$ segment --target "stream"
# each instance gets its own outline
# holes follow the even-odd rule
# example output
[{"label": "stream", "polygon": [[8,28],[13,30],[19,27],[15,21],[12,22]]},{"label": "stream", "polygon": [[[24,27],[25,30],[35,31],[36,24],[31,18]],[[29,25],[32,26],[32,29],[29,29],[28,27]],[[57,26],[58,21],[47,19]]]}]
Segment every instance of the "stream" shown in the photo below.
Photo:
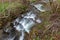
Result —
[{"label": "stream", "polygon": [[[26,32],[29,34],[31,28],[37,23],[41,23],[40,17],[39,19],[37,16],[33,11],[34,10],[27,12],[25,15],[23,14],[21,19],[17,18],[14,22],[13,25],[14,23],[14,28],[18,31],[20,32],[21,30],[21,35],[19,39],[20,40],[24,40],[25,31]],[[44,8],[43,10],[43,5],[41,4],[37,4],[32,6],[36,7],[34,8],[38,8],[35,10],[38,10],[42,12],[46,11],[45,10]],[[36,18],[37,18],[37,19],[36,20]]]},{"label": "stream", "polygon": [[[16,31],[20,32],[21,34],[18,39],[19,40],[24,40],[25,33],[26,31],[29,35],[29,33],[32,27],[34,27],[34,24],[35,26],[38,22],[40,24],[42,22],[40,18],[36,15],[39,15],[32,10],[28,12],[26,12],[26,13],[21,15],[22,18],[19,18],[19,17],[14,20],[13,23],[14,26],[12,27],[14,27]],[[47,10],[44,9],[42,4],[32,4],[33,7],[34,5],[34,8],[37,8],[35,9],[41,12],[45,12]],[[9,37],[3,40],[16,40],[16,34],[15,33],[11,33],[7,36]],[[8,31],[6,28],[6,32],[8,32],[9,28]],[[13,32],[13,31],[12,30],[12,32]],[[14,34],[14,35],[13,36],[13,34]]]}]

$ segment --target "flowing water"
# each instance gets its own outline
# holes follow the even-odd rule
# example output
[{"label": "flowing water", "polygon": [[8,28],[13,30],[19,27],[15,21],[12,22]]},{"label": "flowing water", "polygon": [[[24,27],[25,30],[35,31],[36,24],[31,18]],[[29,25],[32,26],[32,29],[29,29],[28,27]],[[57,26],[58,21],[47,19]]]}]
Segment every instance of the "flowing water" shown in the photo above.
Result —
[{"label": "flowing water", "polygon": [[[19,36],[18,40],[24,40],[25,31],[26,32],[29,34],[31,28],[34,27],[35,24],[37,23],[41,23],[41,21],[39,17],[38,18],[36,14],[38,13],[36,13],[31,10],[31,11],[28,12],[24,14],[23,13],[21,17],[23,18],[19,18],[19,17],[14,20],[13,23],[14,26],[12,27],[16,28],[14,29],[21,33],[20,38]],[[44,10],[42,6],[44,5],[40,4],[35,4],[37,5],[32,5],[36,8],[38,9],[35,9],[41,11],[39,12],[44,12],[45,10],[45,8]],[[8,40],[14,40],[15,36],[14,36],[11,38],[5,39]],[[11,35],[10,35],[11,37],[14,33]],[[36,18],[37,18],[37,19],[36,20]]]},{"label": "flowing water", "polygon": [[43,6],[42,4],[37,4],[35,5],[34,5],[39,11],[44,12],[46,11]]},{"label": "flowing water", "polygon": [[[20,32],[20,30],[22,34],[19,39],[19,40],[23,40],[24,38],[24,31],[28,33],[30,32],[30,30],[36,23],[37,21],[37,23],[41,23],[41,20],[35,18],[37,17],[36,14],[35,14],[31,11],[29,12],[25,15],[22,15],[23,19],[22,17],[20,21],[18,17],[14,22],[14,28],[18,31]],[[16,26],[16,24],[17,24],[17,25]],[[35,22],[35,21],[36,21],[36,22]]]}]

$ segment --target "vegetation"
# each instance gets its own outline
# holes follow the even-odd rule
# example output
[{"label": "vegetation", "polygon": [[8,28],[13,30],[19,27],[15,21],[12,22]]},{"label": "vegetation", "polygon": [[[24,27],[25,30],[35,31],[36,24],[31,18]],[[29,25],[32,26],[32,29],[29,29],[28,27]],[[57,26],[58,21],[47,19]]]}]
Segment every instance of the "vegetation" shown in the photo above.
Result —
[{"label": "vegetation", "polygon": [[0,4],[0,12],[3,12],[9,4],[8,2],[7,2],[3,4],[1,2]]},{"label": "vegetation", "polygon": [[[29,35],[29,37],[27,34],[26,37],[28,36],[28,38],[25,39],[32,40],[60,40],[59,37],[60,39],[60,3],[57,3],[60,2],[60,0],[58,0],[58,2],[57,1],[55,2],[50,3],[52,4],[48,3],[47,6],[50,6],[48,7],[52,9],[47,12],[41,13],[41,11],[39,17],[41,18],[42,22],[43,23],[35,25],[35,28],[32,28],[32,30]],[[3,8],[3,6],[0,2],[0,12],[3,12],[8,13],[8,10],[11,9],[10,12],[10,16],[9,16],[6,18],[1,18],[0,21],[0,28],[2,28],[6,25],[5,24],[12,22],[16,17],[17,19],[18,15],[20,15],[25,12],[27,11],[28,7],[29,6],[26,6],[20,3],[14,2],[16,3],[13,3],[9,5],[8,3],[4,3],[5,8],[4,6]],[[37,0],[31,0],[31,2],[35,2]],[[7,9],[6,10],[6,8],[7,8]]]}]

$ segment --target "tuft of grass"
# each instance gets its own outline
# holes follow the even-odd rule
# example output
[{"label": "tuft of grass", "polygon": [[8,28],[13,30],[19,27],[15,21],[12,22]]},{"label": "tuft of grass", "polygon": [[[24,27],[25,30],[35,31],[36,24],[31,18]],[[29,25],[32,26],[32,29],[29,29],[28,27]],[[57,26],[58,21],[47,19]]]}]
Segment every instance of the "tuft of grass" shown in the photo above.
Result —
[{"label": "tuft of grass", "polygon": [[7,2],[3,3],[5,4],[0,3],[0,12],[2,12],[8,7],[9,3]]},{"label": "tuft of grass", "polygon": [[[0,16],[1,18],[5,18],[6,16],[9,16],[9,15],[14,14],[13,16],[21,13],[21,12],[26,10],[27,6],[25,6],[18,2],[13,2],[10,4],[6,2],[4,5],[2,5],[2,3],[0,4],[1,7],[0,7],[0,14],[1,16]],[[4,7],[3,6],[4,6]],[[9,11],[10,10],[10,11]]]},{"label": "tuft of grass", "polygon": [[60,0],[56,0],[59,2],[60,4]]}]

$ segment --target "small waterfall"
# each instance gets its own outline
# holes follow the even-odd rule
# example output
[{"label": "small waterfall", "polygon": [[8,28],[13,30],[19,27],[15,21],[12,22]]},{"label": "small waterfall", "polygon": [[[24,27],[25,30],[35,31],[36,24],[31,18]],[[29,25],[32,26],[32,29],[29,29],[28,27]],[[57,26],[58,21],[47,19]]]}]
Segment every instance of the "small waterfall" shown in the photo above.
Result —
[{"label": "small waterfall", "polygon": [[44,9],[42,4],[38,4],[34,5],[39,11],[44,12],[45,12],[45,9]]},{"label": "small waterfall", "polygon": [[31,5],[35,7],[33,8],[37,8],[34,10],[37,10],[41,12],[45,12],[46,11],[46,7],[45,9],[43,4],[38,4],[40,3],[36,4],[32,3]]},{"label": "small waterfall", "polygon": [[36,17],[36,14],[31,11],[29,12],[25,15],[22,16],[23,18],[19,20],[19,18],[16,19],[13,24],[15,25],[13,26],[17,29],[16,30],[20,31],[21,30],[25,30],[28,34],[29,32],[31,27],[35,25],[35,22],[40,23],[41,23],[41,20],[40,19],[36,19],[37,15]]},{"label": "small waterfall", "polygon": [[[23,40],[24,39],[24,32],[26,32],[29,33],[31,28],[36,24],[36,21],[37,23],[41,23],[41,20],[38,18],[37,20],[36,17],[37,17],[36,14],[33,11],[30,11],[30,12],[26,13],[26,15],[23,14],[21,19],[18,18],[14,22],[13,24],[14,24],[14,27],[15,29],[20,32],[21,31],[21,35],[20,37],[19,40]],[[24,31],[25,30],[25,31]]]},{"label": "small waterfall", "polygon": [[21,35],[19,39],[20,40],[24,40],[24,34],[25,36],[24,31],[21,31]]},{"label": "small waterfall", "polygon": [[[13,23],[14,26],[13,26],[15,29],[16,30],[19,32],[21,32],[21,37],[20,35],[19,40],[24,40],[25,31],[26,32],[29,34],[31,28],[37,23],[41,23],[41,21],[39,17],[37,16],[38,14],[34,12],[32,10],[28,12],[24,14],[23,13],[21,17],[23,18],[21,18],[19,17],[14,20]],[[32,5],[37,9],[35,10],[39,10],[41,12],[45,12],[47,10],[44,9],[42,4],[38,4],[34,5],[36,4]],[[13,37],[6,40],[14,40],[15,36]],[[36,16],[36,14],[37,14],[37,15]],[[8,31],[8,30],[7,29],[7,31]],[[11,36],[12,36],[12,35],[11,34]]]},{"label": "small waterfall", "polygon": [[25,18],[30,18],[34,20],[35,20],[36,14],[35,14],[31,11],[29,12],[25,15],[21,16]]}]

